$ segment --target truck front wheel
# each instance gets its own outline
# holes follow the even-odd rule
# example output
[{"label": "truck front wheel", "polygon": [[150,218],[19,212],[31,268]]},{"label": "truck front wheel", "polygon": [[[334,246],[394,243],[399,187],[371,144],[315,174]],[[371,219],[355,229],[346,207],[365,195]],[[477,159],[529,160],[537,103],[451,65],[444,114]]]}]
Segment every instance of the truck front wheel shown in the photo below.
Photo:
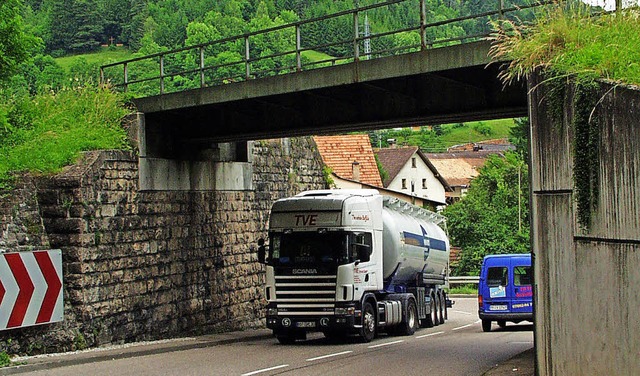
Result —
[{"label": "truck front wheel", "polygon": [[362,327],[359,334],[363,342],[370,342],[375,337],[376,325],[376,317],[375,312],[370,302],[365,302],[363,305],[362,312],[363,316],[362,323]]}]

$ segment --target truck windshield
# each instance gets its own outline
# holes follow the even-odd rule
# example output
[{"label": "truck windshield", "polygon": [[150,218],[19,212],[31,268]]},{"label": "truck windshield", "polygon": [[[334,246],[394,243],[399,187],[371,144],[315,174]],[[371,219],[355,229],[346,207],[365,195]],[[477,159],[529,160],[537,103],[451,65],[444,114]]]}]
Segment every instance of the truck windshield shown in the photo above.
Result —
[{"label": "truck windshield", "polygon": [[268,263],[275,266],[300,265],[325,265],[346,264],[350,262],[347,245],[348,233],[344,232],[293,232],[291,233],[284,233],[272,234],[271,238]]}]

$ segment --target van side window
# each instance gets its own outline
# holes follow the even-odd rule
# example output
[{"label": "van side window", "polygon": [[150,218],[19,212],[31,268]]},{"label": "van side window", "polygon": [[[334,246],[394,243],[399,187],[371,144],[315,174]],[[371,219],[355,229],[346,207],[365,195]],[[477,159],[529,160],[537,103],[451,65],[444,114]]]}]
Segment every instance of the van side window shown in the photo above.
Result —
[{"label": "van side window", "polygon": [[508,275],[506,267],[488,267],[487,282],[487,286],[507,286],[507,277]]},{"label": "van side window", "polygon": [[514,285],[519,286],[532,285],[532,274],[531,267],[527,266],[518,266],[514,268]]}]

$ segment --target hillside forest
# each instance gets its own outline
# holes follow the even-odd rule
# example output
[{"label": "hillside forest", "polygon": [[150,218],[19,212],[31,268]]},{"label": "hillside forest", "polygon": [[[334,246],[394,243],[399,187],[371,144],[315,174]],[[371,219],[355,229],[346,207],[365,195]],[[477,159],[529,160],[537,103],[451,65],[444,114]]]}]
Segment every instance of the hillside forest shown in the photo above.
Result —
[{"label": "hillside forest", "polygon": [[[32,95],[44,90],[57,90],[68,84],[69,79],[76,81],[97,80],[99,63],[80,58],[69,64],[60,64],[60,57],[81,55],[108,49],[126,51],[127,55],[116,55],[115,60],[154,53],[206,42],[302,20],[311,19],[353,8],[383,2],[379,0],[193,0],[6,0],[3,8],[12,7],[23,25],[24,33],[31,37],[28,46],[28,57],[17,68],[8,86],[15,91],[27,90]],[[326,45],[310,52],[339,58],[350,54],[353,46],[349,44],[330,44],[351,39],[353,31],[353,17],[339,17],[307,25],[302,34],[302,47]],[[372,35],[419,25],[419,0],[407,0],[383,8],[373,9],[366,14]],[[494,1],[426,0],[426,22],[430,23],[471,14],[477,14],[495,9]],[[468,20],[426,29],[427,39],[471,35],[489,31],[488,18]],[[389,49],[419,41],[419,31],[408,31],[372,39],[372,50]],[[260,55],[277,53],[284,48],[283,44],[295,37],[291,31],[284,35],[277,35],[253,42],[252,53]],[[243,56],[243,44],[226,44],[224,50],[210,52],[208,64],[223,63]],[[265,65],[285,65],[291,57],[284,56],[280,60],[264,61]],[[172,84],[187,89],[190,83],[178,77]],[[189,56],[184,56],[184,61],[172,62],[177,65],[189,65]],[[257,66],[256,70],[278,68],[273,66]],[[507,5],[524,1],[506,1]],[[230,75],[222,69],[220,75]]]}]

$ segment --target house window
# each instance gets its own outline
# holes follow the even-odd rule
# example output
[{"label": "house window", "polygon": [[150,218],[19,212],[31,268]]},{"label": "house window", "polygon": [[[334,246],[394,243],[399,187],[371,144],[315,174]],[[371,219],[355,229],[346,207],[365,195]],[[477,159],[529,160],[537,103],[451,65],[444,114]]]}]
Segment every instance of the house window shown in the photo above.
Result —
[{"label": "house window", "polygon": [[407,181],[406,179],[402,179],[402,189],[407,189]]},{"label": "house window", "polygon": [[423,189],[427,189],[427,179],[424,179],[423,177],[422,182],[422,187]]},{"label": "house window", "polygon": [[416,157],[412,158],[412,163],[411,161],[412,165],[412,168],[416,168],[416,158],[414,158]]}]

